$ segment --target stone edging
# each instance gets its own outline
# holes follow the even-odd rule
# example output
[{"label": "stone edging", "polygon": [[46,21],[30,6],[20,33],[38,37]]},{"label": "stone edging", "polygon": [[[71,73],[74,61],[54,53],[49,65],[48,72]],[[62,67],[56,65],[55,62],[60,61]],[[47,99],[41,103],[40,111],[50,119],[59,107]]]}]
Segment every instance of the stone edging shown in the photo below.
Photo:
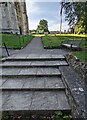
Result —
[{"label": "stone edging", "polygon": [[79,60],[80,59],[70,53],[69,53],[65,55],[67,61],[69,65],[73,67],[79,74],[81,77],[85,79],[87,76],[87,62],[82,62]]},{"label": "stone edging", "polygon": [[44,49],[61,49],[62,48],[61,44],[60,46],[50,46],[46,47],[48,46],[44,46]]}]

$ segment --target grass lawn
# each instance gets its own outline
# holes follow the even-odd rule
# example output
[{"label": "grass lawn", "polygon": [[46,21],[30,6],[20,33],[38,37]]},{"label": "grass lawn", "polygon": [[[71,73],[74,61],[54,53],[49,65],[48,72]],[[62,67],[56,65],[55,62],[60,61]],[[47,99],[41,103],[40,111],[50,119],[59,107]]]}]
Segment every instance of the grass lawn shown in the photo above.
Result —
[{"label": "grass lawn", "polygon": [[64,36],[61,40],[61,37],[51,36],[52,35],[47,35],[43,37],[42,38],[42,42],[44,46],[48,47],[57,46],[61,45],[61,42],[65,39]]},{"label": "grass lawn", "polygon": [[73,52],[71,53],[78,57],[81,61],[87,62],[87,51],[75,51],[77,52]]},{"label": "grass lawn", "polygon": [[[75,40],[81,40],[81,42],[80,46],[82,49],[85,48],[87,49],[87,35],[80,35],[66,34],[60,34],[62,35],[58,34],[54,35],[56,34],[50,34],[42,37],[42,42],[44,46],[49,47],[53,47],[60,46],[62,41],[70,39],[72,39],[72,41]],[[85,61],[87,62],[87,51],[83,52],[85,51],[75,51],[77,52],[70,51],[76,56],[80,59],[80,60]]]},{"label": "grass lawn", "polygon": [[81,46],[81,47],[85,47],[86,44],[87,46],[87,41],[85,41],[85,37],[81,35],[82,36],[78,35],[80,36],[72,36],[72,33],[71,36],[66,34],[65,33],[65,37],[63,33],[63,35],[58,34],[60,35],[56,35],[50,34],[42,37],[42,42],[44,46],[48,47],[57,46],[61,45],[61,42],[65,40],[72,39],[74,40],[78,39],[76,40],[81,39],[82,39]]},{"label": "grass lawn", "polygon": [[22,48],[23,47],[31,41],[33,37],[32,35],[26,35],[22,36],[20,35],[6,34],[0,34],[0,38],[3,38],[1,39],[0,40],[0,46],[3,46],[3,43],[5,43],[7,47],[18,49]]}]

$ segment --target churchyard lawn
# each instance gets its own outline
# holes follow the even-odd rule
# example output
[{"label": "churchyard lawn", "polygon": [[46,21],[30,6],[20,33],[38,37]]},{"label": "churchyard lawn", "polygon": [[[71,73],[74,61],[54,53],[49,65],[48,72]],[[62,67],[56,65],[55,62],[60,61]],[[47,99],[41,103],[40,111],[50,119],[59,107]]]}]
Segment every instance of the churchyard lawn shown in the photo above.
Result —
[{"label": "churchyard lawn", "polygon": [[29,35],[21,35],[7,34],[0,34],[0,46],[4,46],[3,45],[4,42],[8,48],[20,49],[27,45],[33,38],[35,36]]},{"label": "churchyard lawn", "polygon": [[80,48],[83,50],[79,51],[74,51],[70,50],[69,52],[70,52],[76,56],[82,61],[86,61],[87,63],[87,35],[78,35],[74,34],[76,35],[72,34],[60,34],[62,35],[58,34],[48,34],[50,35],[46,35],[42,37],[42,40],[43,46],[48,47],[55,47],[60,46],[62,42],[66,43],[66,40],[71,39],[72,39],[72,41],[76,40],[76,41],[80,40],[81,41]]}]

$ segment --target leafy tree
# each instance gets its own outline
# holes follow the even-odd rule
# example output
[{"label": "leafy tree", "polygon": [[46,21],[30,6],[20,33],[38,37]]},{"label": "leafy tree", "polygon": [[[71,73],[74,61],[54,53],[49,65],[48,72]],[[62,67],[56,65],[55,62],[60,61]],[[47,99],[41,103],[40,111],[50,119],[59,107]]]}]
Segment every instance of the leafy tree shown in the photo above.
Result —
[{"label": "leafy tree", "polygon": [[87,33],[87,16],[86,18],[87,14],[87,11],[86,13],[87,9],[87,5],[86,2],[63,2],[63,7],[65,11],[65,16],[66,14],[65,18],[66,22],[67,20],[69,25],[71,28],[73,27],[76,33]]},{"label": "leafy tree", "polygon": [[45,33],[43,32],[48,32],[48,24],[47,20],[42,19],[41,21],[40,19],[39,25],[37,27],[37,31],[40,32]]}]

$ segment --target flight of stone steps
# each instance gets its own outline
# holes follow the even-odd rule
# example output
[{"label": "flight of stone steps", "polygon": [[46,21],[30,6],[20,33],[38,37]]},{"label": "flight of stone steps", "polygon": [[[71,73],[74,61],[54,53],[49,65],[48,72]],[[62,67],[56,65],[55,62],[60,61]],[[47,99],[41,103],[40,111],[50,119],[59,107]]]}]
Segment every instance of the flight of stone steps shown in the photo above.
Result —
[{"label": "flight of stone steps", "polygon": [[49,55],[51,54],[34,55],[31,54],[26,57],[24,56],[20,56],[20,55],[15,57],[13,56],[9,57],[5,60],[3,59],[1,67],[2,67],[2,72],[0,76],[2,75],[2,80],[0,80],[0,89],[2,89],[2,110],[5,111],[32,111],[33,114],[33,111],[39,111],[39,114],[45,112],[46,114],[46,112],[50,113],[50,112],[59,110],[64,111],[70,112],[71,110],[70,106],[69,105],[68,100],[66,96],[65,89],[66,89],[61,77],[61,74],[59,70],[59,66],[64,66],[68,65],[66,61],[65,62],[65,57],[61,55]]}]

